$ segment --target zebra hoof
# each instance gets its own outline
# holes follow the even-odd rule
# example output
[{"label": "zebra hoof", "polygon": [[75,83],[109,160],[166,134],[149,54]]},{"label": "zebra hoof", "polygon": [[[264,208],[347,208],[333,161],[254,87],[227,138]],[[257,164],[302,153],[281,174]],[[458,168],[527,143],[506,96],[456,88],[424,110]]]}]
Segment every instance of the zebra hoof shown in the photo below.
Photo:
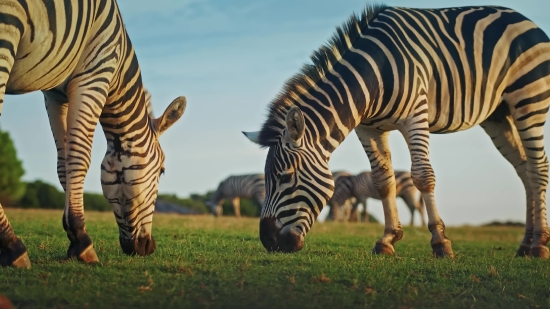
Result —
[{"label": "zebra hoof", "polygon": [[530,245],[521,244],[516,253],[515,257],[526,257],[530,256],[530,249],[531,251]]},{"label": "zebra hoof", "polygon": [[452,249],[451,242],[449,239],[445,238],[442,242],[432,244],[433,256],[437,258],[446,258],[444,257],[454,258],[454,254]]},{"label": "zebra hoof", "polygon": [[544,245],[540,246],[532,246],[530,249],[531,256],[537,258],[546,259],[550,258],[550,251],[548,247]]},{"label": "zebra hoof", "polygon": [[0,266],[5,267],[9,266],[19,268],[31,268],[31,263],[26,248],[23,244],[20,239],[16,238],[16,240],[14,241],[4,249],[1,250],[0,255]]},{"label": "zebra hoof", "polygon": [[99,261],[98,257],[93,247],[93,243],[87,234],[82,234],[79,238],[71,242],[67,254],[68,259],[76,258],[78,260],[88,264],[93,263],[98,263]]},{"label": "zebra hoof", "polygon": [[393,255],[395,254],[395,250],[393,246],[393,245],[386,244],[382,243],[376,243],[376,244],[371,253],[374,254]]}]

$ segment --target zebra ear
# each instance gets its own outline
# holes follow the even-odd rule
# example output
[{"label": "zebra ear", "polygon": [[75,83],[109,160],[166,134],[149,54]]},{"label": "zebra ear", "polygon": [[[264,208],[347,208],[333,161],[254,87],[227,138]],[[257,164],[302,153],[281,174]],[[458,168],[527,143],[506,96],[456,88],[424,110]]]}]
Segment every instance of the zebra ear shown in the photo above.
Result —
[{"label": "zebra ear", "polygon": [[259,144],[259,139],[260,133],[259,131],[253,132],[246,132],[242,131],[242,132],[250,141],[254,143]]},{"label": "zebra ear", "polygon": [[304,135],[305,131],[305,122],[303,114],[298,106],[292,106],[286,116],[287,136],[291,142],[297,145],[300,141]]},{"label": "zebra ear", "polygon": [[157,132],[159,136],[162,134],[182,116],[186,108],[186,97],[180,96],[173,101],[166,109],[162,116],[153,120],[154,125]]}]

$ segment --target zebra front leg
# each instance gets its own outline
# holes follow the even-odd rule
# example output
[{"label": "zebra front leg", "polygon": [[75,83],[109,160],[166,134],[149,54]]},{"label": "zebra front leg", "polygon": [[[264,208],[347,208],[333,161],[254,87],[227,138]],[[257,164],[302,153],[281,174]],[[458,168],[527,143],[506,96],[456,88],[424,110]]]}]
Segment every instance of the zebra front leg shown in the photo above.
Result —
[{"label": "zebra front leg", "polygon": [[215,211],[216,218],[217,217],[222,217],[223,215],[223,201],[225,200],[223,200],[216,206]]},{"label": "zebra front leg", "polygon": [[[18,46],[22,33],[20,32],[22,24],[18,23],[22,20],[27,20],[27,16],[16,16],[10,15],[8,19],[4,18],[0,24],[0,30],[2,45],[0,49],[0,116],[2,113],[3,104],[10,73],[12,69],[15,60],[14,57],[17,53]],[[1,205],[0,206],[0,266],[9,266],[29,268],[31,265],[26,248],[21,241],[16,237],[13,229],[7,218]],[[23,11],[13,10],[13,14],[21,13]]]},{"label": "zebra front leg", "polygon": [[421,220],[421,226],[424,227],[426,226],[425,217],[425,211],[424,201],[421,194],[420,193],[420,197],[416,204],[418,206],[416,207],[419,213]]},{"label": "zebra front leg", "polygon": [[351,207],[350,215],[349,220],[351,222],[360,222],[360,213],[358,210],[358,208],[359,202],[355,201]]},{"label": "zebra front leg", "polygon": [[414,224],[414,217],[415,211],[417,208],[414,197],[414,193],[407,191],[403,192],[402,191],[401,198],[403,199],[406,204],[408,209],[409,209],[411,216],[409,226],[413,226]]},{"label": "zebra front leg", "polygon": [[67,180],[66,187],[66,200],[63,218],[63,225],[70,242],[67,254],[68,258],[75,258],[86,263],[92,263],[99,262],[99,260],[85,226],[83,196],[84,182],[91,160],[91,151],[94,132],[98,122],[108,91],[108,84],[96,83],[92,89],[80,89],[76,80],[68,84],[68,89],[75,89],[69,93],[69,103],[67,120],[66,151],[65,167]]},{"label": "zebra front leg", "polygon": [[[31,268],[31,263],[25,246],[20,239],[16,237],[13,229],[5,213],[1,204],[0,205],[0,266],[4,267],[9,266],[24,268]],[[0,114],[1,114],[4,96],[6,88],[6,83],[9,77],[7,73],[11,68],[11,63],[13,63],[13,59],[11,55],[4,55],[0,48]],[[4,51],[9,53],[7,49],[4,49]],[[6,59],[11,59],[11,61],[6,61]]]},{"label": "zebra front leg", "polygon": [[[415,118],[409,122],[413,124],[401,131],[405,138],[410,152],[412,165],[411,170],[411,177],[416,188],[420,191],[425,202],[428,216],[428,228],[432,235],[431,242],[432,252],[435,257],[454,257],[451,242],[445,235],[445,225],[439,214],[436,204],[434,195],[435,183],[435,176],[429,158],[429,133],[427,117],[427,112],[425,113],[419,113],[415,114]],[[419,105],[420,108],[426,105]]]},{"label": "zebra front leg", "polygon": [[365,223],[370,223],[370,215],[368,211],[367,204],[367,199],[366,199],[362,202],[363,206],[363,211],[365,215]]},{"label": "zebra front leg", "polygon": [[0,206],[0,266],[4,267],[9,266],[24,268],[31,268],[31,263],[26,248],[20,239],[15,236],[14,231],[1,205]]},{"label": "zebra front leg", "polygon": [[234,210],[235,215],[238,219],[239,218],[241,217],[240,210],[240,198],[238,197],[236,197],[232,199],[232,203]]},{"label": "zebra front leg", "polygon": [[383,204],[385,224],[384,235],[377,241],[372,253],[393,255],[395,253],[394,244],[402,238],[403,234],[403,230],[398,215],[396,204],[396,184],[395,177],[391,161],[391,157],[388,139],[389,132],[379,132],[371,130],[360,125],[355,130],[370,161],[372,177],[374,185]]}]

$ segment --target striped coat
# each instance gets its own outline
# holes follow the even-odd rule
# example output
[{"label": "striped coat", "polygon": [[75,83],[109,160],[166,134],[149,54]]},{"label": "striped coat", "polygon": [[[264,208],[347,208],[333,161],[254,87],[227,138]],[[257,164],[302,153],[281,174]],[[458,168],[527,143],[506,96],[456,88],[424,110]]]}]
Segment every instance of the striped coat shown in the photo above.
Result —
[{"label": "striped coat", "polygon": [[235,215],[240,218],[240,198],[245,198],[252,199],[261,210],[265,197],[265,179],[263,174],[250,174],[248,175],[230,176],[222,181],[218,186],[217,190],[213,193],[211,199],[207,203],[207,205],[215,216],[221,216],[223,212],[222,205],[225,199],[230,199],[234,208]]},{"label": "striped coat", "polygon": [[[360,221],[361,217],[357,207],[362,203],[365,213],[365,217],[367,221],[369,217],[367,209],[367,199],[370,198],[381,200],[380,196],[375,186],[370,172],[363,172],[356,175],[344,177],[339,183],[335,181],[335,189],[333,195],[327,204],[330,206],[331,212],[329,216],[334,219],[349,219],[352,221]],[[412,226],[414,221],[414,214],[416,209],[420,213],[422,226],[425,226],[423,201],[420,193],[413,183],[410,173],[405,171],[395,171],[396,187],[396,196],[402,198],[406,204],[411,214],[410,226]],[[346,204],[346,201],[352,198],[355,200],[352,206]]]},{"label": "striped coat", "polygon": [[526,225],[525,236],[517,251],[518,256],[550,257],[550,251],[546,245],[550,239],[546,213],[546,193],[549,166],[544,147],[544,127],[550,102],[550,39],[536,24],[518,12],[508,8],[495,6],[478,6],[430,9],[378,6],[368,7],[359,15],[352,15],[323,46],[311,55],[312,64],[305,64],[301,71],[286,82],[282,90],[269,106],[269,113],[260,131],[244,133],[250,140],[269,149],[265,163],[266,199],[260,223],[260,239],[266,249],[293,252],[302,249],[307,234],[322,208],[333,194],[334,184],[328,163],[333,152],[351,131],[355,131],[370,162],[374,185],[381,197],[384,210],[385,226],[383,234],[372,250],[377,254],[395,254],[394,243],[402,238],[403,231],[396,208],[395,180],[388,137],[391,130],[399,130],[407,143],[412,164],[410,171],[413,182],[422,195],[428,217],[428,228],[432,235],[430,243],[434,256],[453,257],[451,241],[445,236],[445,225],[436,206],[435,191],[435,174],[430,161],[429,147],[430,133],[453,133],[480,125],[500,152],[514,167],[525,188],[526,196]]},{"label": "striped coat", "polygon": [[[64,1],[60,0],[4,0],[0,6],[0,114],[5,94],[18,94],[41,90],[44,94],[47,111],[58,155],[57,169],[60,182],[67,195],[62,223],[70,242],[67,253],[68,257],[75,257],[85,262],[97,262],[98,258],[85,226],[83,198],[84,180],[91,161],[92,140],[97,123],[101,123],[107,144],[107,150],[101,165],[101,182],[104,194],[111,204],[119,229],[119,240],[123,251],[128,254],[149,255],[156,247],[152,232],[152,220],[160,175],[164,172],[164,154],[158,142],[159,136],[182,116],[187,102],[184,97],[177,98],[158,119],[152,117],[135,52],[124,26],[121,15],[115,0]],[[25,267],[31,266],[24,246],[17,237],[0,205],[0,264]]]}]

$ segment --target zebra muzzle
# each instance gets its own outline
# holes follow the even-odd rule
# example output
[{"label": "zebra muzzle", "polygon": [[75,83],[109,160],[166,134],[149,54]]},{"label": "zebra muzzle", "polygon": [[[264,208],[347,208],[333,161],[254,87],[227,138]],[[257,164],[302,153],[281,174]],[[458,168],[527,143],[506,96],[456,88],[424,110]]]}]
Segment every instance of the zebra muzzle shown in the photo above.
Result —
[{"label": "zebra muzzle", "polygon": [[290,253],[300,251],[304,244],[304,235],[301,230],[295,227],[290,227],[285,229],[281,229],[277,227],[275,218],[271,217],[261,218],[260,225],[260,239],[264,247],[270,252],[283,252]]},{"label": "zebra muzzle", "polygon": [[156,248],[156,242],[152,236],[146,236],[142,237],[140,236],[133,240],[131,239],[120,239],[120,244],[122,249],[125,254],[130,255],[148,256],[154,252]]}]

